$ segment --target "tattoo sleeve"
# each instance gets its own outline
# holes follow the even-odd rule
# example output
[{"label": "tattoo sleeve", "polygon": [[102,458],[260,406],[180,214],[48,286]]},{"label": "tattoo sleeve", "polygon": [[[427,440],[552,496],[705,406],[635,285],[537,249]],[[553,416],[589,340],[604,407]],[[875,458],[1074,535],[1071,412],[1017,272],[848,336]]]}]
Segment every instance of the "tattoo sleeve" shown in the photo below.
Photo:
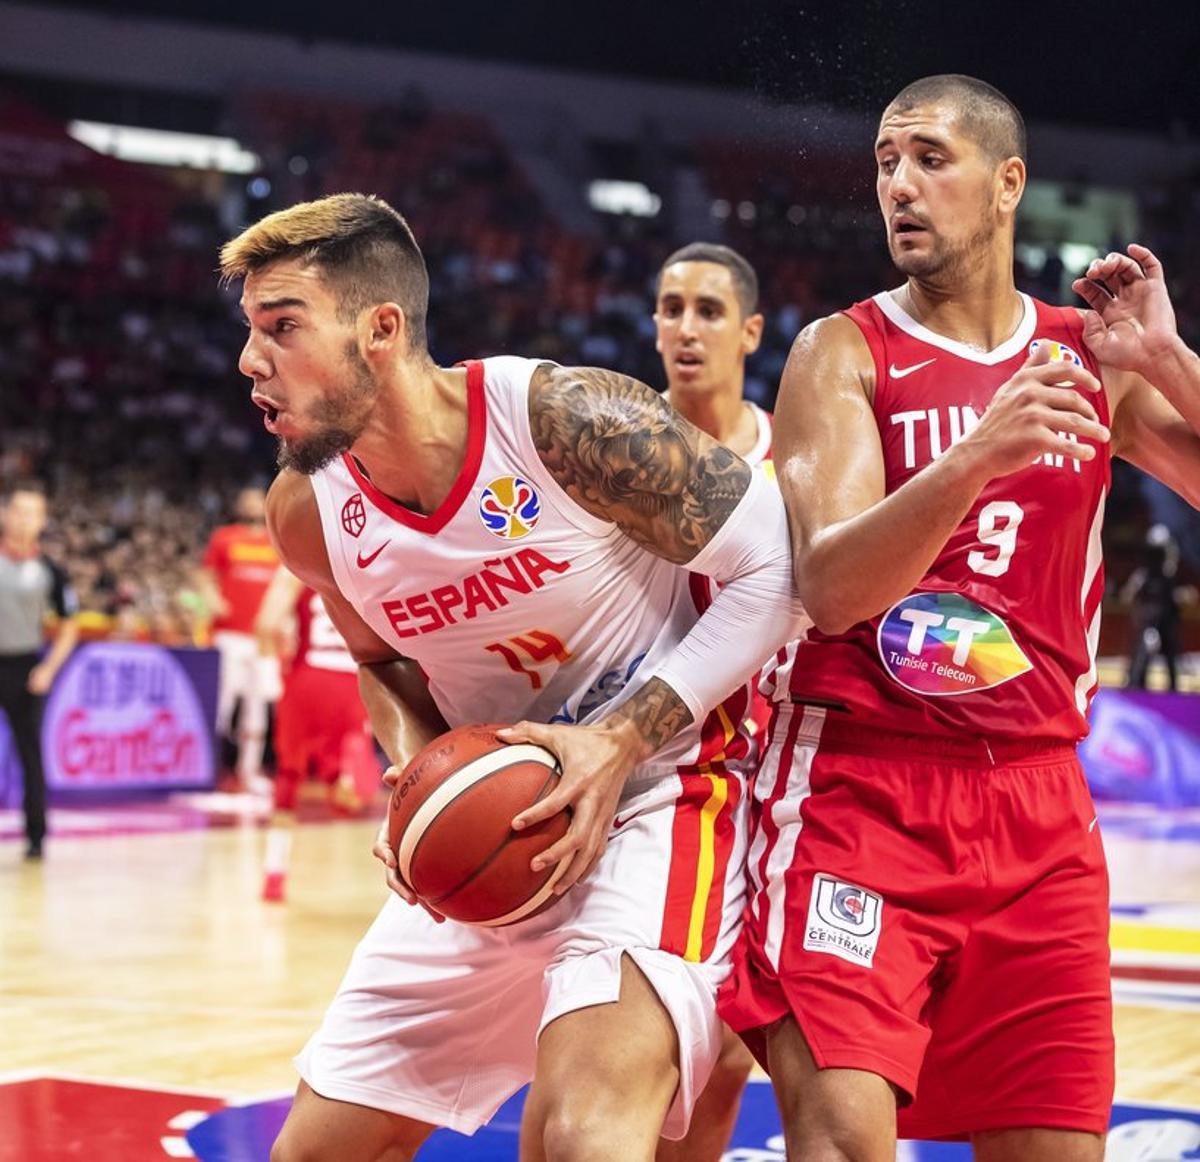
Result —
[{"label": "tattoo sleeve", "polygon": [[745,493],[752,475],[743,460],[677,414],[661,396],[634,378],[603,369],[544,366],[536,371],[530,384],[529,411],[534,442],[541,459],[563,489],[589,513],[617,524],[628,536],[655,554],[677,563],[686,563],[710,542]]},{"label": "tattoo sleeve", "polygon": [[629,721],[646,741],[649,753],[655,752],[693,721],[693,715],[681,698],[667,682],[655,676],[642,688],[612,714],[612,719]]}]

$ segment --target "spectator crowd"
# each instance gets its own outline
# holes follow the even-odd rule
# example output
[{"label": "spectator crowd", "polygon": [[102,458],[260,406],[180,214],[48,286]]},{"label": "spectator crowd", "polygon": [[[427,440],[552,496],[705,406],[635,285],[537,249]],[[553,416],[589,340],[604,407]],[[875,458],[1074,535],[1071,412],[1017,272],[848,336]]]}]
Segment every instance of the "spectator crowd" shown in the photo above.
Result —
[{"label": "spectator crowd", "polygon": [[[233,291],[217,286],[216,251],[242,219],[301,199],[348,188],[379,193],[409,217],[426,254],[431,276],[431,350],[439,361],[513,351],[563,362],[614,366],[663,387],[651,318],[655,275],[664,256],[686,239],[671,234],[669,213],[656,219],[606,218],[586,237],[559,227],[484,120],[431,110],[417,92],[394,107],[371,108],[259,97],[244,99],[229,112],[238,135],[263,156],[265,178],[246,205],[226,187],[148,175],[137,196],[96,185],[21,177],[0,181],[0,480],[37,476],[50,487],[53,520],[46,549],[72,576],[94,632],[180,643],[205,641],[211,615],[195,577],[210,529],[227,519],[238,489],[270,479],[274,449],[251,408],[235,363],[244,337]],[[723,239],[743,251],[759,271],[768,329],[751,367],[747,393],[769,407],[793,336],[806,323],[893,281],[871,202],[870,179],[836,156],[791,171],[719,143],[698,143],[694,160],[704,172]],[[1194,182],[1179,181],[1143,193],[1144,242],[1159,250],[1170,273],[1182,330],[1192,347],[1200,346],[1200,203]],[[1106,533],[1110,550],[1135,552],[1155,504],[1138,473],[1117,472]],[[1046,271],[1026,271],[1024,288],[1053,299]],[[1200,544],[1180,538],[1194,571]]]}]

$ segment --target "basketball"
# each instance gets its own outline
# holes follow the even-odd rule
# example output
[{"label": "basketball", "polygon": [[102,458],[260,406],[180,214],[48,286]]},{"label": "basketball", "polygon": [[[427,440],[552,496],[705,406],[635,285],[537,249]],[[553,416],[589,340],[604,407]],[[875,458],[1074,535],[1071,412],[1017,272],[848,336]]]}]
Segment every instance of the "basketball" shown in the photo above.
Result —
[{"label": "basketball", "polygon": [[425,904],[449,919],[482,926],[503,926],[528,917],[553,900],[553,889],[564,864],[534,873],[529,861],[564,835],[570,823],[566,811],[519,832],[510,827],[513,818],[554,790],[560,775],[557,759],[550,751],[533,744],[507,744],[496,737],[497,724],[458,727],[429,742],[406,766],[392,793],[389,808],[389,841],[397,855],[399,874]]}]

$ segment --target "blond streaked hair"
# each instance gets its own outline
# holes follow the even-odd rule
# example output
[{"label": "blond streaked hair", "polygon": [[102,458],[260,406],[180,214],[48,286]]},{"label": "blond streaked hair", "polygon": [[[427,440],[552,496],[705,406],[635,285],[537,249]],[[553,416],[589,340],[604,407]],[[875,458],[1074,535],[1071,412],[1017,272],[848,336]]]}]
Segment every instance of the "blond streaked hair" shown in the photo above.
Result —
[{"label": "blond streaked hair", "polygon": [[383,302],[395,302],[404,312],[409,343],[414,350],[425,351],[429,284],[423,256],[405,219],[387,203],[372,195],[347,193],[329,196],[272,213],[224,244],[220,252],[220,272],[223,283],[243,278],[279,261],[292,260],[318,267],[324,283],[331,289],[339,301],[339,318],[352,321],[364,309]]}]

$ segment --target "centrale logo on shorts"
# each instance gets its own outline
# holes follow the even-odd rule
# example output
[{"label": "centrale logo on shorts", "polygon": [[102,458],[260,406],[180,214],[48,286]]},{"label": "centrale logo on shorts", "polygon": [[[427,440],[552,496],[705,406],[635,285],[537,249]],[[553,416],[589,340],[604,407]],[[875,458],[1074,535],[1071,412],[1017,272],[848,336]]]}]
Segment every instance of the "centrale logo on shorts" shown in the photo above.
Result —
[{"label": "centrale logo on shorts", "polygon": [[822,952],[871,968],[881,930],[883,898],[876,893],[826,874],[819,873],[814,877],[805,929],[803,947],[807,950]]}]

